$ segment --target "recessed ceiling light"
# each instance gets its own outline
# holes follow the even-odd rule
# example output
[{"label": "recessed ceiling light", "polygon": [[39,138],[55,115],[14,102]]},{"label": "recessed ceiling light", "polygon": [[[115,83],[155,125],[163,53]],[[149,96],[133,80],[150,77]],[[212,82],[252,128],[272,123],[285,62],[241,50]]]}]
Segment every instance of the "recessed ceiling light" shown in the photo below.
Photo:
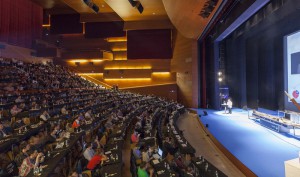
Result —
[{"label": "recessed ceiling light", "polygon": [[105,7],[103,3],[101,6],[103,9]]},{"label": "recessed ceiling light", "polygon": [[157,13],[154,12],[151,14],[155,15]]}]

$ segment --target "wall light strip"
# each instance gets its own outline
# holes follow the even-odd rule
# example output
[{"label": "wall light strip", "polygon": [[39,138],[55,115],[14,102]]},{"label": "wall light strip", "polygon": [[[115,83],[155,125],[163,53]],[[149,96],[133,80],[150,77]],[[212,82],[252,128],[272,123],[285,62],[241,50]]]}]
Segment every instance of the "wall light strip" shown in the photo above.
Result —
[{"label": "wall light strip", "polygon": [[108,67],[103,69],[106,70],[141,70],[139,69],[144,70],[149,70],[152,68],[149,66],[146,66],[142,67]]},{"label": "wall light strip", "polygon": [[48,24],[43,24],[42,27],[50,27],[52,25]]},{"label": "wall light strip", "polygon": [[90,62],[101,62],[104,60],[102,59],[73,59],[71,60],[66,60],[69,62],[83,62],[81,63]]},{"label": "wall light strip", "polygon": [[127,48],[113,48],[112,51],[115,52],[122,52],[120,51],[124,52],[122,51],[127,51]]},{"label": "wall light strip", "polygon": [[157,75],[166,75],[171,73],[169,72],[152,72],[152,74]]},{"label": "wall light strip", "polygon": [[152,79],[150,78],[106,78],[103,80],[108,81],[149,81]]},{"label": "wall light strip", "polygon": [[105,39],[108,41],[106,42],[126,42],[127,40],[127,38],[125,37],[113,37]]},{"label": "wall light strip", "polygon": [[100,75],[100,76],[104,74],[102,73],[76,73],[81,76],[82,75]]}]

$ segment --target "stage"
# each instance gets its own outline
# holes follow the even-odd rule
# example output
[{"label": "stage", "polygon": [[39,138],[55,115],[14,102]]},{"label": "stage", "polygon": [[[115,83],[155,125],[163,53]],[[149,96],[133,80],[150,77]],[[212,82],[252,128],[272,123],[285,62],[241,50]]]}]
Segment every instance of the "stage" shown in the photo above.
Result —
[{"label": "stage", "polygon": [[238,159],[258,176],[261,177],[285,177],[284,161],[297,158],[300,150],[300,141],[296,138],[283,133],[278,133],[262,126],[256,120],[251,118],[252,112],[239,109],[233,109],[231,114],[225,114],[224,110],[220,111],[205,109],[209,115],[204,116],[203,109],[197,109],[198,115],[201,115],[200,121],[204,124],[212,135]]}]

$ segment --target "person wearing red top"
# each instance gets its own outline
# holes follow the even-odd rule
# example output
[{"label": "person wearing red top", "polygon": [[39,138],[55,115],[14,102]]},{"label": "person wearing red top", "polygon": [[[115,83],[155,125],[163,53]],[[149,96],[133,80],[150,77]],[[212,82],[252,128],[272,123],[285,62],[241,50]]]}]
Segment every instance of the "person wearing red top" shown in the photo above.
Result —
[{"label": "person wearing red top", "polygon": [[74,121],[72,125],[72,128],[78,128],[80,125],[80,121],[78,116]]},{"label": "person wearing red top", "polygon": [[139,135],[135,130],[134,132],[131,136],[131,142],[134,143],[138,143],[139,141]]},{"label": "person wearing red top", "polygon": [[92,158],[87,165],[87,169],[92,170],[94,170],[97,165],[101,163],[101,161],[103,161],[107,160],[107,157],[106,156],[102,154],[102,150],[101,149],[97,149],[95,154]]}]

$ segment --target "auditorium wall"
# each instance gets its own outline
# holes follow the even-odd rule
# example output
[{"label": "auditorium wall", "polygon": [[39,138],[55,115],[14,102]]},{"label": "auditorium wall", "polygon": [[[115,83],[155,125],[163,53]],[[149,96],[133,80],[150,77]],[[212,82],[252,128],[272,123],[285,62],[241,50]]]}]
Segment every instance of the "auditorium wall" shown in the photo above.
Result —
[{"label": "auditorium wall", "polygon": [[175,41],[174,46],[173,57],[171,61],[171,71],[176,73],[176,81],[178,88],[178,101],[188,107],[198,108],[198,95],[199,91],[198,80],[198,58],[197,53],[198,55],[197,41],[195,40],[186,38],[178,32],[175,35]]},{"label": "auditorium wall", "polygon": [[34,62],[32,63],[40,62],[38,63],[52,62],[52,59],[39,57],[36,57],[32,55],[35,51],[31,49],[17,46],[11,45],[1,42],[0,41],[0,46],[3,46],[1,47],[0,48],[0,57],[7,58],[13,58],[24,61],[25,62]]}]

